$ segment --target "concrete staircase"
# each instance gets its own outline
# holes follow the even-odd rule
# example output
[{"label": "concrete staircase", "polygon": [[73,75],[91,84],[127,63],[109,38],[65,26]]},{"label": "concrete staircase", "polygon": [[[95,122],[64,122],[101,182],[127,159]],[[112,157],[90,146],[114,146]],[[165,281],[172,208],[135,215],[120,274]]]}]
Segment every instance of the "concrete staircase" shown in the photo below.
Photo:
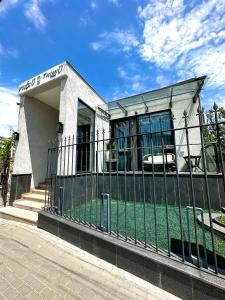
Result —
[{"label": "concrete staircase", "polygon": [[15,200],[13,204],[13,206],[1,207],[0,210],[0,217],[6,219],[17,221],[33,225],[37,224],[38,217],[38,213],[42,208],[44,206],[45,196],[45,190],[41,189],[33,189],[31,192],[22,194],[21,199]]}]

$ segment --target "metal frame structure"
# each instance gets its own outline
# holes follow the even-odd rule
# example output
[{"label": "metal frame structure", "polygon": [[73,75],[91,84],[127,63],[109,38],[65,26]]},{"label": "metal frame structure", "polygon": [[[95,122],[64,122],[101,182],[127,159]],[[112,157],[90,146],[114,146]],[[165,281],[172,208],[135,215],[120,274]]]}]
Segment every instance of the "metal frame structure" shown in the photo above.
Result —
[{"label": "metal frame structure", "polygon": [[[144,160],[139,171],[126,168],[127,151],[123,152],[125,164],[124,170],[119,170],[117,165],[113,166],[111,157],[119,155],[117,148],[112,149],[112,140],[116,145],[119,139],[130,139],[130,158],[134,159],[138,139],[142,140],[145,135],[149,137],[149,151],[153,153],[152,132],[116,138],[105,138],[105,131],[102,132],[101,139],[97,130],[96,140],[91,141],[81,140],[83,152],[81,159],[86,156],[88,147],[95,149],[95,167],[89,171],[88,166],[78,172],[76,168],[76,150],[79,144],[75,136],[53,141],[50,146],[48,152],[47,178],[49,183],[47,187],[45,202],[45,210],[52,213],[96,230],[101,231],[114,237],[128,242],[182,261],[186,263],[192,263],[199,268],[206,268],[212,272],[225,274],[225,253],[219,253],[216,240],[218,239],[214,231],[213,213],[225,204],[225,179],[224,160],[222,148],[221,126],[225,126],[225,122],[219,122],[217,106],[214,104],[214,124],[203,124],[202,119],[203,112],[200,107],[198,111],[199,119],[199,125],[193,126],[188,126],[188,115],[184,110],[184,128],[173,128],[157,132],[161,138],[161,142],[159,146],[161,152],[165,154],[165,134],[172,130],[174,134],[181,129],[185,134],[188,166],[191,166],[192,155],[191,151],[192,143],[190,138],[191,130],[195,129],[199,131],[199,149],[201,157],[201,171],[190,168],[182,172],[178,167],[178,158],[177,149],[179,145],[174,141],[174,151],[176,166],[174,170],[168,170],[166,162],[163,154],[163,162],[160,168],[153,162],[150,170],[146,170]],[[216,129],[215,143],[217,149],[216,153],[220,168],[212,181],[212,176],[207,167],[206,139],[203,132],[211,127]],[[207,233],[207,243],[205,239],[204,224],[198,224],[198,216],[200,212],[203,223],[207,215],[210,223],[210,229]],[[175,246],[171,214],[176,211],[178,234]],[[215,202],[215,195],[211,188],[219,190],[220,204]],[[164,220],[158,218],[159,210],[163,210]],[[106,151],[108,151],[109,161],[108,168],[106,164]],[[202,191],[199,191],[198,183],[202,184]],[[165,226],[163,233],[161,227],[163,221]],[[107,205],[103,205],[105,197],[107,198]],[[142,146],[138,151],[144,151]],[[172,194],[174,199],[170,200]],[[190,232],[190,221],[192,230]],[[106,145],[110,145],[108,150]],[[188,222],[188,226],[184,225]]]}]

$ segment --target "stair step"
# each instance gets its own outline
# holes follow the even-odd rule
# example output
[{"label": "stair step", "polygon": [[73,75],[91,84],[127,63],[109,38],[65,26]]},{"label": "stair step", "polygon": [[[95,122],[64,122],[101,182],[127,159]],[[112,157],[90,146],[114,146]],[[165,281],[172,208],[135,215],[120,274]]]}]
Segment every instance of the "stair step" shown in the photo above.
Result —
[{"label": "stair step", "polygon": [[26,210],[18,208],[11,206],[6,206],[8,207],[4,207],[0,208],[0,217],[4,219],[12,220],[28,224],[35,225],[37,224],[38,218],[38,213],[36,212]]},{"label": "stair step", "polygon": [[25,193],[23,194],[22,194],[21,198],[24,200],[28,200],[40,202],[44,202],[45,200],[45,195],[43,194],[29,193]]},{"label": "stair step", "polygon": [[32,191],[31,192],[35,194],[38,194],[45,195],[46,191],[47,193],[49,192],[44,189],[32,189]]},{"label": "stair step", "polygon": [[36,189],[41,189],[46,190],[44,189],[48,188],[49,185],[45,184],[39,184],[38,188]]},{"label": "stair step", "polygon": [[14,201],[13,206],[14,207],[36,212],[40,211],[44,205],[44,203],[42,202],[26,200],[21,199],[19,200]]}]

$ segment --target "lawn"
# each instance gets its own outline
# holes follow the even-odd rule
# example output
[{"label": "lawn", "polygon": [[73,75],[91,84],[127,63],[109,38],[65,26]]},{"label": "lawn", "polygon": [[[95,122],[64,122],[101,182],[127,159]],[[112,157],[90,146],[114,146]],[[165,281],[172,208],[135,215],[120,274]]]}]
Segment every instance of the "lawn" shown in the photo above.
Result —
[{"label": "lawn", "polygon": [[[181,232],[179,218],[179,209],[177,206],[167,205],[167,215],[166,212],[166,205],[157,205],[155,209],[153,203],[146,203],[144,208],[143,202],[130,202],[111,200],[111,231],[130,238],[135,239],[135,227],[136,229],[136,241],[146,242],[148,245],[156,246],[156,235],[157,239],[158,247],[167,251],[168,247],[167,228],[169,232],[169,240],[172,238],[180,240]],[[100,201],[92,200],[87,203],[77,207],[72,211],[66,211],[69,216],[87,223],[99,226],[100,222]],[[225,241],[215,234],[215,243],[216,253],[224,257],[225,257]],[[181,210],[182,220],[183,236],[185,241],[188,241],[187,211],[184,206]],[[195,237],[193,211],[191,208],[189,218],[190,230],[189,230],[191,242],[195,243],[196,239]],[[211,251],[212,249],[211,235],[209,231],[205,230],[206,248]],[[197,231],[198,243],[203,245],[203,233],[202,228],[196,221]],[[105,226],[107,226],[107,210],[105,206],[104,212]],[[196,210],[196,217],[199,213]],[[155,214],[156,216],[156,227],[155,224]],[[125,218],[125,211],[127,217]]]}]

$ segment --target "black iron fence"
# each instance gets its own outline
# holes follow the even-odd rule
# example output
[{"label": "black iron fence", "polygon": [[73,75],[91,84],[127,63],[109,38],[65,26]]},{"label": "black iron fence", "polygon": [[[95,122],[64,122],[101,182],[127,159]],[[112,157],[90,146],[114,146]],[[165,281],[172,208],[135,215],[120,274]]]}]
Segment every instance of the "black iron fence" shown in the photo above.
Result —
[{"label": "black iron fence", "polygon": [[217,106],[214,107],[215,122],[208,124],[203,121],[203,113],[199,108],[198,115],[199,123],[190,127],[188,114],[184,112],[184,126],[177,128],[163,128],[163,119],[160,120],[160,126],[153,126],[151,117],[142,134],[128,134],[121,131],[118,137],[113,132],[97,131],[95,137],[91,137],[90,131],[78,138],[74,136],[52,142],[48,151],[48,158],[47,175],[48,183],[45,202],[45,210],[118,238],[153,251],[159,252],[169,256],[221,274],[225,274],[225,218],[223,214],[225,205],[224,140],[223,135],[225,124],[218,116]]}]

